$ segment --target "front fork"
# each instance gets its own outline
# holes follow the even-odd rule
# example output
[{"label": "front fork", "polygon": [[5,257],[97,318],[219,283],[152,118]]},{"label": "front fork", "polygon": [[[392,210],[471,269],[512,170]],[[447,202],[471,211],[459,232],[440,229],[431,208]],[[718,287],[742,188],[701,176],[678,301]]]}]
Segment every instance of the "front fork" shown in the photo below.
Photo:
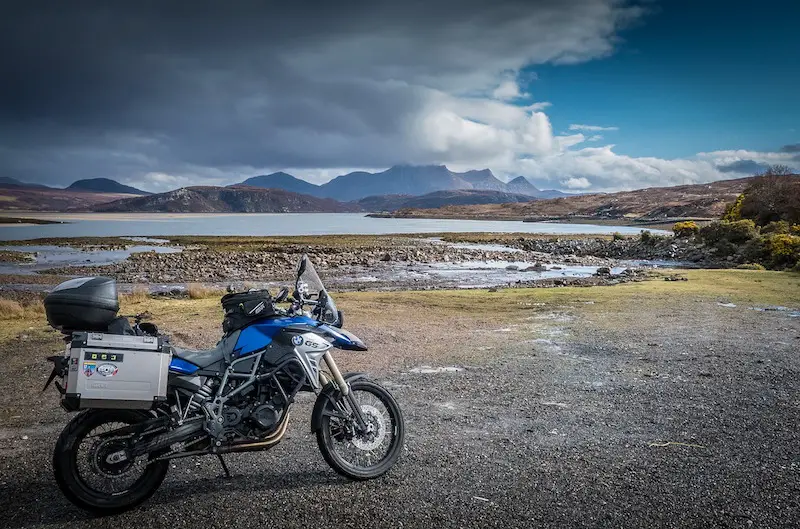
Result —
[{"label": "front fork", "polygon": [[[354,398],[349,385],[343,376],[332,356],[330,351],[326,351],[323,357],[338,387],[341,394],[348,402],[355,418],[360,431],[367,432],[368,426],[365,420],[360,407]],[[320,381],[323,388],[328,381],[324,374],[320,370]]]}]

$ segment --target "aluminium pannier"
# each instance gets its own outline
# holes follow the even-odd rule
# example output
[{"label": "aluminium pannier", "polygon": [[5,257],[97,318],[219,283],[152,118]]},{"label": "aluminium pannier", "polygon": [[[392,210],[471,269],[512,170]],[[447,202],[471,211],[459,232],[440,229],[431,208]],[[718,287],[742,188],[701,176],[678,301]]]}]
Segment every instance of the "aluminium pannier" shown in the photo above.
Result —
[{"label": "aluminium pannier", "polygon": [[68,364],[67,387],[62,399],[62,406],[71,411],[87,408],[106,408],[149,409],[159,402],[166,400],[167,382],[170,362],[172,357],[170,345],[162,337],[150,336],[137,336],[91,332],[74,332],[67,346]]}]

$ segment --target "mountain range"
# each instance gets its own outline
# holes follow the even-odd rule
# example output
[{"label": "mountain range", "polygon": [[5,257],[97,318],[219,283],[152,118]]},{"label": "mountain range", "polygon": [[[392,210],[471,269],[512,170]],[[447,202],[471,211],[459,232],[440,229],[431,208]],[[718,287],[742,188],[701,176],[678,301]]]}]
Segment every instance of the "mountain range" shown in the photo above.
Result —
[{"label": "mountain range", "polygon": [[233,185],[243,185],[264,188],[275,188],[320,197],[331,198],[341,201],[354,201],[369,197],[388,195],[398,195],[417,196],[439,191],[472,190],[491,191],[525,195],[536,198],[550,198],[569,195],[555,190],[539,190],[525,178],[520,176],[507,183],[500,180],[488,169],[468,171],[463,173],[453,172],[443,165],[426,165],[422,166],[398,165],[377,173],[358,171],[339,176],[322,185],[316,185],[284,172],[280,172],[252,177]]},{"label": "mountain range", "polygon": [[359,205],[342,203],[332,199],[320,198],[279,189],[261,189],[248,186],[210,187],[197,186],[183,188],[158,194],[122,199],[94,206],[92,210],[98,212],[132,212],[209,213],[300,213],[323,212],[355,212],[360,210]]}]

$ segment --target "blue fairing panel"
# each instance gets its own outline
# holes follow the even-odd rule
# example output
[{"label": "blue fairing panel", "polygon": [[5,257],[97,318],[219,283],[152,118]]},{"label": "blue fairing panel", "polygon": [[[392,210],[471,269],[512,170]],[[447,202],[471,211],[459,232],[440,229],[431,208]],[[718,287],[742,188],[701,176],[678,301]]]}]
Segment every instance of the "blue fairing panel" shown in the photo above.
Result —
[{"label": "blue fairing panel", "polygon": [[276,335],[284,328],[294,325],[318,326],[320,324],[315,320],[305,316],[296,316],[294,317],[283,317],[266,319],[252,324],[242,329],[233,351],[234,356],[241,356],[261,350],[268,346]]},{"label": "blue fairing panel", "polygon": [[183,359],[177,357],[173,357],[170,362],[169,371],[186,375],[192,374],[199,370],[199,367]]},{"label": "blue fairing panel", "polygon": [[324,332],[326,336],[333,340],[332,345],[335,347],[346,350],[366,351],[368,349],[361,340],[353,334],[341,329],[334,328],[325,324],[321,324],[318,328],[319,332]]}]

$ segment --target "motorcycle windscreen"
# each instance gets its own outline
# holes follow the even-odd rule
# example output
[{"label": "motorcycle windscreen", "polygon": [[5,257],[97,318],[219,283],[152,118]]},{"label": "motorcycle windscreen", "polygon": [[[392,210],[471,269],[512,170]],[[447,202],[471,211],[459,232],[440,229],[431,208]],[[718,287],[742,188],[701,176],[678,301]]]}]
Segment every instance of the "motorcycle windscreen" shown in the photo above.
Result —
[{"label": "motorcycle windscreen", "polygon": [[299,263],[297,273],[296,290],[301,293],[304,298],[306,298],[324,302],[321,308],[321,321],[332,324],[336,323],[338,319],[338,310],[333,299],[326,290],[311,261],[305,253]]}]

